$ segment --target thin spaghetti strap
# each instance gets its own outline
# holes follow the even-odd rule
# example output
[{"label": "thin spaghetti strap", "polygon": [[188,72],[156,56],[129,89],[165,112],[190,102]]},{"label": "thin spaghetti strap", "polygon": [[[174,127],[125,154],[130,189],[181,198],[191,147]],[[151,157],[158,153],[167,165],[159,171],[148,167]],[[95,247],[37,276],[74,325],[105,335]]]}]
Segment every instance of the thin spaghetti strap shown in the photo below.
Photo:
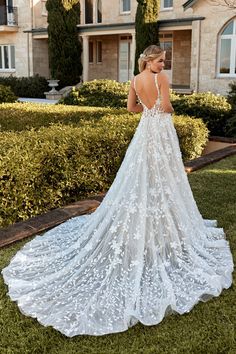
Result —
[{"label": "thin spaghetti strap", "polygon": [[134,83],[134,87],[136,93],[136,76],[134,76],[134,82],[133,80]]},{"label": "thin spaghetti strap", "polygon": [[158,74],[157,73],[154,75],[155,83],[158,93],[158,98],[160,96],[160,92],[158,83],[157,78]]}]

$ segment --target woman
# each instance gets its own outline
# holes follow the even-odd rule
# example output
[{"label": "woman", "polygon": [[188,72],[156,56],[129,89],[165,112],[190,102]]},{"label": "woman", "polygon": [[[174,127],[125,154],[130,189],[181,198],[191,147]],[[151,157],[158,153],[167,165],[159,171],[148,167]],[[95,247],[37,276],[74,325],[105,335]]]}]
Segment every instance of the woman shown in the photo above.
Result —
[{"label": "woman", "polygon": [[[140,74],[135,77],[131,84],[128,100],[128,111],[143,112],[140,122],[115,179],[105,198],[96,211],[90,215],[76,217],[27,243],[16,255],[2,273],[8,286],[11,299],[17,301],[19,307],[24,314],[37,318],[39,322],[46,326],[50,325],[70,337],[81,334],[99,335],[124,331],[139,321],[146,325],[153,325],[159,323],[165,315],[174,312],[182,314],[189,311],[199,300],[204,301],[221,293],[222,289],[231,287],[233,264],[228,242],[224,238],[223,229],[216,228],[215,221],[203,220],[194,201],[181,158],[177,137],[170,114],[173,110],[169,98],[169,86],[167,78],[163,72],[165,53],[157,46],[150,46],[142,54],[139,60]],[[137,95],[141,103],[135,103]]]}]

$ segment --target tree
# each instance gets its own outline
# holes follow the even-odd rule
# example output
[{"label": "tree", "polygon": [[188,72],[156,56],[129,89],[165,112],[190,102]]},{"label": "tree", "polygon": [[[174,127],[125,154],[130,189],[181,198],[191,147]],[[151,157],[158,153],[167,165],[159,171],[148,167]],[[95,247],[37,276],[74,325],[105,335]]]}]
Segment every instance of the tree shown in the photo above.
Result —
[{"label": "tree", "polygon": [[157,23],[160,5],[160,0],[137,0],[138,4],[137,9],[135,21],[136,43],[135,64],[135,69],[134,74],[138,74],[138,58],[145,48],[152,44],[159,45],[158,28]]},{"label": "tree", "polygon": [[49,63],[51,78],[60,80],[60,85],[63,86],[76,84],[80,81],[80,77],[82,73],[81,54],[82,49],[78,37],[76,25],[80,22],[80,7],[79,0],[47,0],[46,6],[48,13],[48,31],[49,53]]}]

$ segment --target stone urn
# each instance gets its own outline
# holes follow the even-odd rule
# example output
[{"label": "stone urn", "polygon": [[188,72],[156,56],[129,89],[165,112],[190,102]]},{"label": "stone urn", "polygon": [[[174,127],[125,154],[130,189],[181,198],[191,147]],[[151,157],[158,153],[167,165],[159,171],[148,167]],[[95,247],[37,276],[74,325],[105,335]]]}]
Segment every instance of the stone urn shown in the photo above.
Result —
[{"label": "stone urn", "polygon": [[54,88],[58,86],[58,82],[61,80],[51,79],[49,79],[48,81],[47,79],[48,85],[51,89],[48,93],[53,94],[58,93],[58,91]]}]

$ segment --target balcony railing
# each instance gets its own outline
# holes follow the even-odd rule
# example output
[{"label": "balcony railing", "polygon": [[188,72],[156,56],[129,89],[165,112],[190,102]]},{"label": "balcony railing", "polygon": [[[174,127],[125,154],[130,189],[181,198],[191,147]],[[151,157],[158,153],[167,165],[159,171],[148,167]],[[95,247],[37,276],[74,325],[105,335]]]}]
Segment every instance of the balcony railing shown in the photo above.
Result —
[{"label": "balcony railing", "polygon": [[0,26],[17,26],[18,24],[18,16],[17,7],[7,6],[0,6]]}]

